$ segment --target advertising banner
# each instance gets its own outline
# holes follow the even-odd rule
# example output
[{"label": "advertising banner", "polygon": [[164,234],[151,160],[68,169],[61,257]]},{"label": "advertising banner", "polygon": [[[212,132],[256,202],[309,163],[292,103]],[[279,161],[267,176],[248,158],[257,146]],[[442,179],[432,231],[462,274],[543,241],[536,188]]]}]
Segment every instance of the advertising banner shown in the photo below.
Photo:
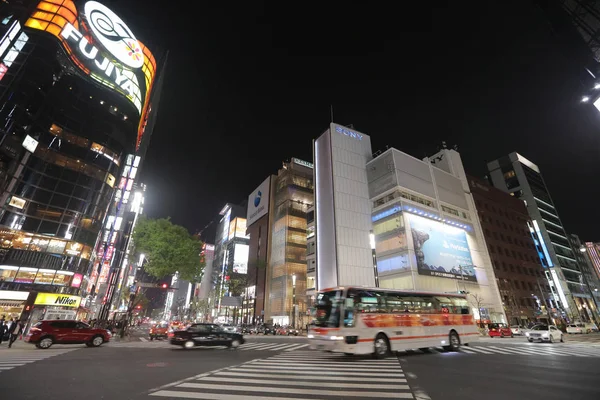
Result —
[{"label": "advertising banner", "polygon": [[463,279],[468,281],[477,282],[475,271],[467,241],[466,232],[460,229],[446,225],[440,222],[416,216],[411,214],[410,221],[414,247],[417,262],[418,274],[455,279]]},{"label": "advertising banner", "polygon": [[260,186],[253,191],[250,195],[248,199],[247,220],[246,225],[249,227],[256,221],[260,218],[268,213],[269,209],[269,201],[270,181],[271,177],[269,177],[263,181]]},{"label": "advertising banner", "polygon": [[78,308],[81,301],[81,297],[77,296],[61,294],[53,293],[38,293],[38,294],[34,303],[36,305],[59,306]]}]

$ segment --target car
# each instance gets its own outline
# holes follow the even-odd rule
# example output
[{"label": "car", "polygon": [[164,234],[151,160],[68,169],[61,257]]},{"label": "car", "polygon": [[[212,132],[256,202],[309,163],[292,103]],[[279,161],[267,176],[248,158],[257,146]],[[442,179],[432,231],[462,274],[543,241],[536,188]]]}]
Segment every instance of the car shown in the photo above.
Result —
[{"label": "car", "polygon": [[503,323],[491,323],[487,326],[489,330],[488,333],[491,338],[496,337],[501,337],[503,338],[507,336],[510,337],[514,337],[514,335],[510,328],[505,324]]},{"label": "car", "polygon": [[233,333],[238,331],[238,328],[235,326],[228,324],[225,324],[221,325],[221,328],[226,331],[229,332]]},{"label": "car", "polygon": [[152,342],[152,340],[161,338],[166,339],[168,335],[169,325],[167,324],[156,324],[151,327],[149,331],[149,338]]},{"label": "car", "polygon": [[193,324],[185,330],[174,332],[173,336],[170,341],[170,344],[180,346],[186,349],[190,349],[197,346],[226,346],[234,349],[245,343],[243,335],[239,333],[229,332],[215,324],[200,323]]},{"label": "car", "polygon": [[48,349],[54,344],[85,344],[89,347],[98,347],[104,343],[109,342],[112,335],[108,329],[93,328],[89,325],[80,321],[70,320],[44,320],[34,324],[24,338],[25,342],[33,344],[40,349]]},{"label": "car", "polygon": [[586,329],[590,332],[588,333],[595,332],[599,332],[599,330],[598,326],[594,323],[590,322],[591,323],[586,323],[584,324]]},{"label": "car", "polygon": [[510,328],[513,335],[524,336],[529,330],[529,329],[523,326],[517,325],[515,326],[511,326],[511,328]]},{"label": "car", "polygon": [[525,334],[529,342],[539,341],[542,342],[546,341],[551,343],[557,340],[564,343],[563,333],[556,326],[552,325],[537,325],[532,327],[530,331]]}]

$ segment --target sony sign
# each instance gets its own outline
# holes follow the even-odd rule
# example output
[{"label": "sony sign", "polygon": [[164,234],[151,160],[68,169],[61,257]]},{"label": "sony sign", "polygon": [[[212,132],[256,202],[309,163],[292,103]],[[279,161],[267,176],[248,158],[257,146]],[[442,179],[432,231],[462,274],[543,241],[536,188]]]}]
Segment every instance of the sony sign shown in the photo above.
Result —
[{"label": "sony sign", "polygon": [[337,132],[346,136],[360,140],[362,140],[364,136],[356,132],[351,131],[340,126],[336,126],[336,132]]},{"label": "sony sign", "polygon": [[263,181],[260,186],[253,191],[250,195],[248,199],[247,220],[246,226],[249,227],[260,218],[268,213],[269,209],[270,183],[271,177],[269,177]]},{"label": "sony sign", "polygon": [[132,101],[141,114],[141,94],[137,78],[132,71],[121,69],[108,58],[102,55],[97,47],[89,43],[88,39],[71,24],[67,22],[60,35],[66,40],[71,43],[73,49],[78,49],[81,55],[88,59],[93,66],[102,73],[112,82],[126,93],[128,98]]}]

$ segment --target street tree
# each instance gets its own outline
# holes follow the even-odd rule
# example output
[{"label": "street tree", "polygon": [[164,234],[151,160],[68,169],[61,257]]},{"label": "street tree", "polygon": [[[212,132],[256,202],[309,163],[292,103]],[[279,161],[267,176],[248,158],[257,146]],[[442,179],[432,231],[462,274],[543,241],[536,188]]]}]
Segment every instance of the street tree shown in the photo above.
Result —
[{"label": "street tree", "polygon": [[136,225],[133,235],[135,249],[138,254],[144,254],[146,262],[144,266],[145,270],[154,277],[161,278],[178,272],[181,279],[197,284],[201,278],[205,263],[201,258],[202,243],[197,236],[192,236],[184,227],[174,224],[168,219],[151,219],[141,216]]}]

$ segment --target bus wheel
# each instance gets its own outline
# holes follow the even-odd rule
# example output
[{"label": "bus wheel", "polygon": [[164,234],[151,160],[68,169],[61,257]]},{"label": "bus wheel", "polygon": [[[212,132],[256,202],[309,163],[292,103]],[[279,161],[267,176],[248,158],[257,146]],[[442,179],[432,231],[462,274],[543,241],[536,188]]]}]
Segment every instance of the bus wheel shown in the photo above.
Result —
[{"label": "bus wheel", "polygon": [[388,339],[384,334],[381,333],[376,336],[374,343],[374,357],[380,359],[384,358],[388,356],[390,352],[390,347]]},{"label": "bus wheel", "polygon": [[458,351],[460,347],[460,339],[458,335],[455,331],[451,331],[449,335],[449,344],[450,345],[442,347],[447,351]]}]

